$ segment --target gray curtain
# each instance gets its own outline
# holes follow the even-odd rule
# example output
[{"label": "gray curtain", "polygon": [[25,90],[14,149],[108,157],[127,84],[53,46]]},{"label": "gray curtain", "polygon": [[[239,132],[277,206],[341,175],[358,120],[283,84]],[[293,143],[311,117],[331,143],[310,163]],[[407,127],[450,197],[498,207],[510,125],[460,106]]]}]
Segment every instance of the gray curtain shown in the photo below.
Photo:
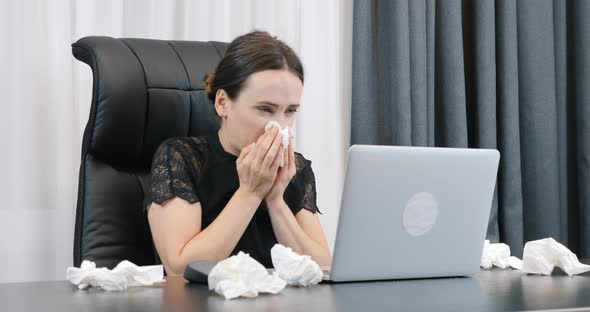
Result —
[{"label": "gray curtain", "polygon": [[521,256],[525,241],[552,236],[582,257],[590,257],[590,69],[590,1],[513,0],[509,1],[435,1],[431,0],[381,1],[356,0],[354,4],[353,23],[353,73],[351,143],[358,144],[497,148],[501,154],[499,174],[488,230],[488,239],[509,243],[514,255]]}]

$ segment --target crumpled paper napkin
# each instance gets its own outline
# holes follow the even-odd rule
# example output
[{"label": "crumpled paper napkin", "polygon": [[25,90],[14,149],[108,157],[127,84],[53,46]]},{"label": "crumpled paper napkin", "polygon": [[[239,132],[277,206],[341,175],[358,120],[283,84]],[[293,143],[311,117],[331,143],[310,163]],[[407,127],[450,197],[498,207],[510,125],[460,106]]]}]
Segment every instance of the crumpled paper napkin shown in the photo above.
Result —
[{"label": "crumpled paper napkin", "polygon": [[255,297],[260,293],[270,293],[275,294],[279,292],[286,286],[286,282],[277,276],[268,274],[267,269],[261,264],[246,253],[241,251],[236,255],[232,256],[217,263],[208,275],[208,285],[210,290],[213,290],[227,299],[231,299],[239,297],[246,297],[250,298]]},{"label": "crumpled paper napkin", "polygon": [[[284,151],[288,148],[290,140],[288,139],[292,138],[295,139],[295,134],[294,130],[289,128],[288,126],[284,128],[281,128],[280,124],[276,121],[275,120],[271,120],[266,124],[265,128],[265,132],[269,130],[274,127],[279,129],[282,141],[281,142],[282,148],[283,146],[283,151]],[[281,156],[280,167],[284,167],[284,154]]]},{"label": "crumpled paper napkin", "polygon": [[585,264],[580,263],[576,255],[563,245],[559,243],[552,238],[546,238],[540,240],[530,241],[525,244],[523,254],[523,266],[522,270],[527,273],[550,275],[556,266],[560,268],[570,276],[590,271],[590,266]]},{"label": "crumpled paper napkin", "polygon": [[496,243],[490,244],[490,240],[484,240],[484,247],[481,259],[481,266],[485,269],[490,269],[495,266],[500,268],[505,269],[509,267],[516,269],[522,269],[523,264],[521,260],[516,257],[511,256],[510,248],[507,244],[501,243]]},{"label": "crumpled paper napkin", "polygon": [[208,276],[208,289],[213,290],[227,299],[242,297],[255,297],[260,293],[270,293],[275,294],[281,291],[287,284],[295,286],[307,286],[319,283],[322,279],[323,273],[317,263],[312,260],[310,256],[296,254],[292,249],[276,243],[271,249],[271,256],[274,268],[274,272],[270,275],[265,267],[246,253],[240,251],[237,255],[232,256],[217,263],[210,272]]},{"label": "crumpled paper napkin", "polygon": [[310,255],[300,255],[292,251],[292,249],[276,243],[271,249],[271,256],[273,265],[279,277],[284,280],[290,285],[297,286],[307,286],[319,283],[323,277],[323,272],[317,263],[311,259]]},{"label": "crumpled paper napkin", "polygon": [[163,265],[138,266],[129,261],[125,260],[121,261],[116,267],[111,270],[105,267],[97,268],[95,263],[88,260],[84,260],[80,268],[74,267],[68,267],[66,271],[66,279],[75,285],[80,289],[84,289],[90,286],[99,287],[108,291],[119,291],[124,290],[128,287],[143,286],[150,286],[159,283],[166,282],[163,278]]},{"label": "crumpled paper napkin", "polygon": [[539,239],[541,240],[530,241],[525,244],[523,254],[523,260],[510,256],[510,250],[507,244],[490,244],[487,239],[484,243],[484,247],[481,260],[481,268],[489,269],[495,266],[503,269],[509,267],[520,270],[526,273],[533,274],[551,275],[555,267],[558,267],[570,276],[583,273],[590,271],[590,266],[580,262],[575,254],[570,251],[569,249],[552,238]]}]

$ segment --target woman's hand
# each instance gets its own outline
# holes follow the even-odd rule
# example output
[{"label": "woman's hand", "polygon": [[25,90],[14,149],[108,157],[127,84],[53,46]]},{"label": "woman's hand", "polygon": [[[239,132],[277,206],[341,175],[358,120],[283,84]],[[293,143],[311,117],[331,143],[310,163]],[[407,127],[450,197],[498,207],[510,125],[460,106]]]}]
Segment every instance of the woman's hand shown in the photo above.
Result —
[{"label": "woman's hand", "polygon": [[243,148],[236,162],[237,169],[239,178],[240,188],[252,193],[256,195],[260,200],[264,199],[276,179],[279,166],[282,147],[281,146],[281,136],[277,128],[273,128],[262,135],[257,141]]},{"label": "woman's hand", "polygon": [[[268,207],[275,206],[274,204],[279,202],[283,200],[283,196],[286,188],[296,173],[296,169],[294,157],[293,141],[291,137],[288,147],[284,152],[284,166],[280,168],[276,178],[272,187],[266,195],[264,199],[266,202]],[[281,152],[278,154],[283,153],[283,148],[281,145]]]}]

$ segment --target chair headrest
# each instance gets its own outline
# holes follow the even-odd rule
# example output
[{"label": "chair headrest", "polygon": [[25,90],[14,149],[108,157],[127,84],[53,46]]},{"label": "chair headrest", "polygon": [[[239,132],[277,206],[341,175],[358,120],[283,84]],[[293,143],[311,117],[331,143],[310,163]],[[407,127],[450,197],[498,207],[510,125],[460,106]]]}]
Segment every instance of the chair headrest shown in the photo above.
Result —
[{"label": "chair headrest", "polygon": [[225,52],[228,43],[216,42],[168,41],[148,39],[121,39],[95,36],[83,38],[72,44],[73,55],[79,60],[89,65],[93,73],[93,94],[89,120],[85,129],[82,151],[83,155],[90,154],[95,158],[120,170],[138,172],[145,172],[149,170],[153,154],[161,142],[171,137],[204,135],[216,132],[219,128],[219,122],[212,104],[205,94],[203,79],[205,74],[214,72],[215,67]]}]

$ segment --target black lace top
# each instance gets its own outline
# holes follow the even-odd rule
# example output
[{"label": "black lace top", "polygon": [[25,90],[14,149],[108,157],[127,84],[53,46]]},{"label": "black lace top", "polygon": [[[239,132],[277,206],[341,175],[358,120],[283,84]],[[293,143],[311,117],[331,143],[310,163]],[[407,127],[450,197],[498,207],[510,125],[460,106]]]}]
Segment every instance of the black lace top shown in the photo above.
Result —
[{"label": "black lace top", "polygon": [[[159,204],[175,197],[179,197],[191,203],[201,202],[202,211],[202,230],[212,223],[229,201],[239,186],[236,164],[237,157],[225,151],[220,143],[217,135],[210,136],[177,138],[165,140],[157,150],[153,159],[151,175],[152,180],[150,193],[146,195],[144,203],[146,207],[152,202]],[[269,251],[277,241],[265,203],[263,200],[241,238],[232,252],[232,256],[243,250],[266,267],[273,267]],[[302,209],[320,213],[316,204],[316,195],[315,180],[310,161],[306,159],[299,153],[295,153],[296,173],[293,179],[285,190],[284,199],[294,215]]]}]

